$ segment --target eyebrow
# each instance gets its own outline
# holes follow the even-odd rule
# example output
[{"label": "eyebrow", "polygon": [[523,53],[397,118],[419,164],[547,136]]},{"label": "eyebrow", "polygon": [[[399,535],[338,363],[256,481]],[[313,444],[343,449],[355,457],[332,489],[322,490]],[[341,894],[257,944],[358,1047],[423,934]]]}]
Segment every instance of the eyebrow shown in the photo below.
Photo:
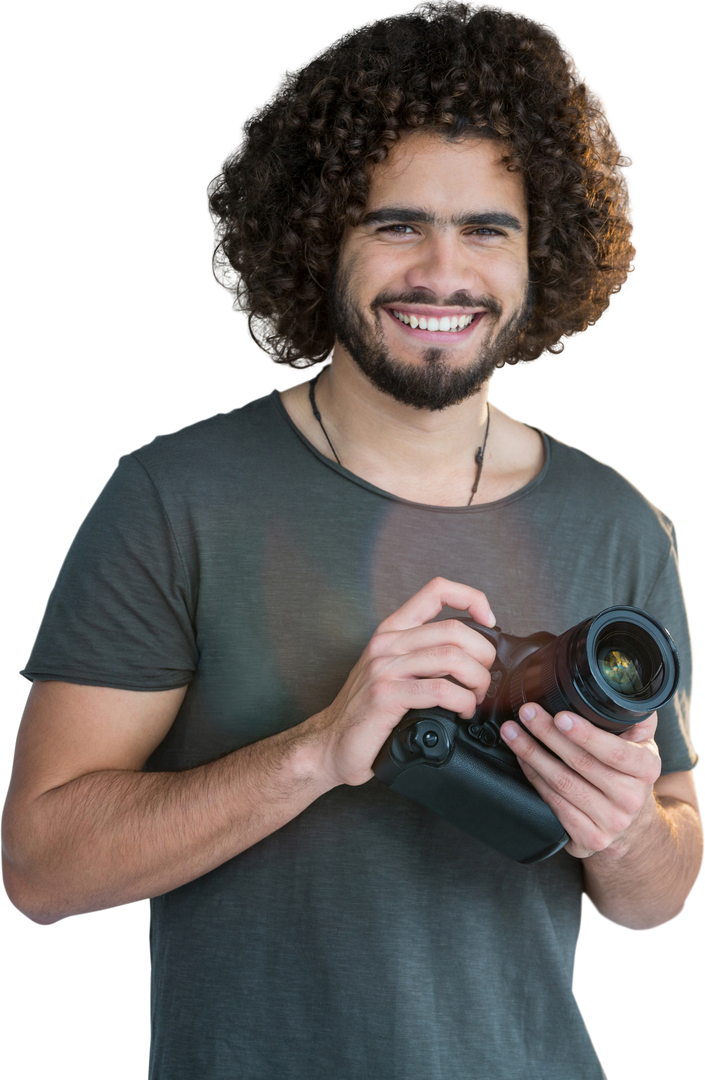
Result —
[{"label": "eyebrow", "polygon": [[497,226],[517,232],[522,232],[521,223],[515,216],[501,211],[468,212],[446,219],[440,218],[431,212],[420,208],[406,207],[382,207],[369,212],[362,218],[361,225],[365,226],[391,224],[426,224],[436,227],[448,225],[455,227],[462,227],[473,225],[480,227]]}]

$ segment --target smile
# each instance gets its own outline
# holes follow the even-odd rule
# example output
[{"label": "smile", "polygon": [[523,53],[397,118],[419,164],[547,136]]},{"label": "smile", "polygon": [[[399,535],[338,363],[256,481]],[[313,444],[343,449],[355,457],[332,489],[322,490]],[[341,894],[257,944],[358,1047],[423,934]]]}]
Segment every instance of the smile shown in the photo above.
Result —
[{"label": "smile", "polygon": [[414,336],[426,340],[430,340],[426,335],[431,334],[436,335],[435,340],[439,341],[452,335],[463,334],[464,337],[479,323],[486,312],[482,311],[469,312],[465,314],[442,314],[432,315],[428,312],[385,308],[387,314]]}]

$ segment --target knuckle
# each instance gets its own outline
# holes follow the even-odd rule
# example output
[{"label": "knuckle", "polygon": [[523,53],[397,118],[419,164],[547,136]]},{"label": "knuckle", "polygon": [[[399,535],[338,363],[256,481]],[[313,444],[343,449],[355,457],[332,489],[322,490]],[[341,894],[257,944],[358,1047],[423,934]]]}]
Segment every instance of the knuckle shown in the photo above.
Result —
[{"label": "knuckle", "polygon": [[[428,686],[426,681],[413,679],[408,679],[403,682],[402,689],[402,695],[405,700],[410,700],[423,695]],[[418,703],[406,706],[412,708],[418,707]]]},{"label": "knuckle", "polygon": [[478,632],[457,619],[453,618],[443,621],[441,625],[445,627],[445,631],[451,639],[465,652],[475,656],[484,664],[491,664],[494,660],[497,651],[492,644]]},{"label": "knuckle", "polygon": [[568,798],[575,792],[575,783],[573,777],[569,771],[559,771],[553,781],[553,785],[559,794]]},{"label": "knuckle", "polygon": [[612,837],[616,837],[622,834],[629,826],[633,820],[631,815],[624,811],[617,810],[613,810],[606,823],[608,831]]},{"label": "knuckle", "polygon": [[522,751],[522,758],[525,760],[531,760],[535,755],[538,749],[537,745],[533,740],[529,740],[525,746]]},{"label": "knuckle", "polygon": [[586,750],[582,749],[578,749],[573,757],[573,766],[577,772],[584,773],[582,772],[590,771],[595,766],[595,758]]},{"label": "knuckle", "polygon": [[437,575],[429,582],[427,588],[434,592],[442,590],[449,584],[448,580],[439,575]]},{"label": "knuckle", "polygon": [[451,689],[451,685],[445,678],[437,678],[432,680],[431,681],[431,688],[433,693],[441,700],[447,700]]},{"label": "knuckle", "polygon": [[622,803],[625,814],[629,815],[630,821],[640,811],[644,803],[644,796],[642,791],[638,790],[628,790],[623,794]]},{"label": "knuckle", "polygon": [[387,701],[390,694],[390,684],[385,680],[380,679],[371,685],[369,691],[370,700],[373,707],[378,707],[382,705]]},{"label": "knuckle", "polygon": [[383,633],[375,633],[368,643],[366,650],[369,657],[374,658],[381,656],[387,649],[388,645],[387,636]]},{"label": "knuckle", "polygon": [[370,661],[367,668],[370,679],[375,682],[381,679],[387,667],[387,661],[380,656],[375,656]]},{"label": "knuckle", "polygon": [[617,744],[611,751],[609,759],[609,764],[619,769],[625,765],[632,749],[632,745],[618,740]]},{"label": "knuckle", "polygon": [[464,634],[467,629],[457,618],[443,620],[439,625],[443,626],[444,631],[456,644],[460,644],[463,640]]},{"label": "knuckle", "polygon": [[458,661],[462,658],[461,650],[456,645],[449,643],[445,643],[434,650],[436,656],[443,661],[447,661],[449,665],[456,665]]},{"label": "knuckle", "polygon": [[435,698],[439,700],[448,698],[451,689],[451,685],[444,677],[433,677],[424,681],[420,685],[431,692]]}]

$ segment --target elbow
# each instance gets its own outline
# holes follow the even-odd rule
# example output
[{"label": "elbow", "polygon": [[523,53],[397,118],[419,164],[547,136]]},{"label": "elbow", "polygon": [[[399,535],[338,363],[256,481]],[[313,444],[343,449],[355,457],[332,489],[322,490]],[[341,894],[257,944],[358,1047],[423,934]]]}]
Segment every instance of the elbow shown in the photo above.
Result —
[{"label": "elbow", "polygon": [[14,867],[3,853],[2,865],[4,886],[9,899],[16,908],[25,916],[38,925],[49,925],[59,921],[65,917],[65,913],[52,910],[40,890],[32,886],[22,874]]},{"label": "elbow", "polygon": [[688,911],[688,903],[673,915],[658,915],[648,918],[630,917],[622,918],[618,915],[604,915],[588,900],[587,902],[593,909],[598,919],[617,930],[622,930],[628,934],[653,934],[658,930],[664,930],[679,920]]},{"label": "elbow", "polygon": [[42,930],[49,930],[50,927],[58,926],[58,919],[53,919],[30,910],[27,906],[20,901],[16,900],[14,896],[8,894],[8,890],[5,889],[3,880],[2,891],[6,900],[16,915],[30,923],[32,927],[38,927]]}]

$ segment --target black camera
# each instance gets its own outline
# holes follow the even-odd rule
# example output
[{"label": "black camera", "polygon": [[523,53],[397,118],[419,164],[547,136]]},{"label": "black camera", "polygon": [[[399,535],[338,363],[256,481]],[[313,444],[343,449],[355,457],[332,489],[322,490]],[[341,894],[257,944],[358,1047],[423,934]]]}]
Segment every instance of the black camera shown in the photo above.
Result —
[{"label": "black camera", "polygon": [[500,724],[511,719],[520,724],[519,709],[526,702],[535,702],[554,715],[562,710],[572,711],[611,733],[623,733],[670,700],[679,686],[679,655],[667,630],[646,611],[627,606],[608,608],[557,636],[543,631],[524,638],[503,633],[499,627],[488,628],[468,619],[459,619],[489,640],[497,648],[487,695],[470,722],[441,707],[408,711],[384,744],[372,767],[376,776],[394,791],[407,796],[520,863],[534,863],[558,852],[569,839],[560,822],[525,777],[514,754],[500,737]]}]

